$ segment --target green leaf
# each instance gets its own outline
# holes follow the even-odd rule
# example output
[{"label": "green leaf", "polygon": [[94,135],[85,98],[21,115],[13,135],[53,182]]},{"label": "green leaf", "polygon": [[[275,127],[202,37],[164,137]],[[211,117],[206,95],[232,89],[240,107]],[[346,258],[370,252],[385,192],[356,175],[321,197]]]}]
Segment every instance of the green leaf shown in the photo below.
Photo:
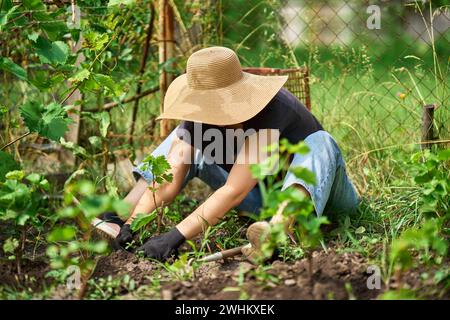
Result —
[{"label": "green leaf", "polygon": [[39,37],[35,42],[34,46],[39,57],[42,63],[47,63],[57,66],[55,65],[65,64],[69,55],[69,47],[64,42],[60,41],[51,42],[43,37]]},{"label": "green leaf", "polygon": [[26,177],[26,181],[27,180],[31,183],[35,185],[39,184],[42,178],[41,175],[40,175],[36,173],[33,173],[29,175]]},{"label": "green leaf", "polygon": [[4,242],[3,246],[3,250],[6,254],[7,253],[13,254],[15,251],[19,246],[19,242],[17,239],[10,237]]},{"label": "green leaf", "polygon": [[108,42],[109,41],[109,37],[107,33],[102,34],[89,30],[87,32],[83,33],[83,47],[86,47],[94,50],[97,51],[101,50]]},{"label": "green leaf", "polygon": [[104,111],[104,112],[93,114],[92,117],[99,122],[100,128],[100,132],[102,137],[104,138],[107,136],[107,132],[111,122],[110,115],[108,112]]},{"label": "green leaf", "polygon": [[65,134],[68,129],[68,125],[73,122],[67,115],[66,111],[62,107],[61,105],[54,103],[47,106],[47,110],[43,113],[41,130],[38,132],[42,135],[52,140],[57,141]]},{"label": "green leaf", "polygon": [[33,72],[29,80],[32,84],[42,91],[44,91],[52,88],[63,83],[66,78],[65,74],[60,73],[56,73],[52,70],[33,70]]},{"label": "green leaf", "polygon": [[58,141],[65,134],[68,129],[68,125],[73,121],[68,117],[67,113],[62,106],[56,103],[52,103],[47,106],[31,101],[23,105],[20,109],[21,115],[26,125],[31,132],[35,132],[54,141]]},{"label": "green leaf", "polygon": [[20,214],[17,218],[17,224],[20,226],[24,226],[29,219],[31,218],[30,215],[25,213],[26,214]]},{"label": "green leaf", "polygon": [[67,141],[63,138],[60,139],[60,144],[66,148],[72,151],[74,155],[79,156],[89,157],[88,153],[85,148],[82,147],[78,145],[71,141],[69,142]]},{"label": "green leaf", "polygon": [[57,228],[55,229],[48,235],[47,240],[51,242],[64,241],[68,241],[72,240],[75,236],[76,234],[76,230],[74,227],[70,226],[66,226],[66,227]]},{"label": "green leaf", "polygon": [[48,35],[49,39],[53,40],[60,39],[64,34],[68,32],[68,27],[65,20],[60,15],[65,13],[65,8],[50,12],[47,11],[47,8],[44,3],[40,0],[24,0],[23,4],[26,9],[30,10],[30,20],[37,22],[39,27]]},{"label": "green leaf", "polygon": [[78,189],[78,192],[82,195],[87,196],[91,195],[95,193],[95,186],[92,182],[88,181],[82,181],[77,184]]},{"label": "green leaf", "polygon": [[309,151],[309,147],[302,141],[296,144],[290,144],[288,140],[286,139],[282,139],[280,145],[280,152],[286,152],[289,154],[301,154],[303,155],[308,153]]},{"label": "green leaf", "polygon": [[359,227],[355,230],[356,235],[357,234],[362,234],[366,231],[365,227],[361,226]]},{"label": "green leaf", "polygon": [[12,74],[16,76],[20,79],[26,81],[28,81],[27,74],[25,70],[21,67],[13,62],[10,58],[0,57],[0,69],[1,69]]},{"label": "green leaf", "polygon": [[83,69],[79,71],[72,77],[68,80],[74,83],[80,83],[89,78],[91,73],[90,72],[90,71],[86,69]]},{"label": "green leaf", "polygon": [[21,6],[17,5],[15,6],[14,6],[7,11],[7,13],[0,16],[0,31],[2,31],[2,27],[6,25],[7,24],[10,17],[10,16]]},{"label": "green leaf", "polygon": [[43,190],[48,191],[50,190],[50,185],[48,180],[46,179],[42,179],[39,184],[39,185]]},{"label": "green leaf", "polygon": [[96,149],[100,149],[102,146],[102,141],[101,137],[97,136],[92,136],[88,138],[88,139],[91,145]]},{"label": "green leaf", "polygon": [[38,132],[39,130],[43,107],[36,102],[34,101],[30,101],[23,105],[20,109],[21,116],[29,130],[33,132]]},{"label": "green leaf", "polygon": [[110,76],[102,74],[93,74],[93,80],[100,86],[102,86],[108,89],[107,92],[108,95],[116,96],[120,96],[122,94],[122,90],[120,86],[118,85],[116,81],[113,80]]},{"label": "green leaf", "polygon": [[132,4],[135,3],[136,0],[110,0],[108,4],[108,7],[112,7],[120,5],[124,5],[127,6]]},{"label": "green leaf", "polygon": [[44,4],[41,0],[23,0],[22,2],[25,8],[31,10],[37,10],[35,11],[42,10],[46,10],[46,6]]},{"label": "green leaf", "polygon": [[25,172],[21,170],[13,170],[15,171],[8,172],[5,177],[9,180],[13,180],[22,181],[25,175]]},{"label": "green leaf", "polygon": [[304,182],[308,184],[315,185],[316,183],[316,181],[314,173],[303,167],[293,167],[288,170],[291,171],[296,177],[297,178],[303,180]]},{"label": "green leaf", "polygon": [[57,215],[62,218],[75,218],[79,213],[80,212],[78,208],[72,207],[66,207],[57,212]]},{"label": "green leaf", "polygon": [[29,40],[34,41],[32,42],[36,42],[39,36],[39,33],[38,32],[34,32],[32,33],[27,36]]},{"label": "green leaf", "polygon": [[132,222],[130,228],[131,226],[132,231],[135,232],[143,228],[155,219],[157,215],[156,216],[156,211],[149,215],[139,214],[138,214]]},{"label": "green leaf", "polygon": [[0,12],[2,11],[6,11],[12,8],[13,6],[12,0],[4,0],[0,2],[1,4],[0,8]]},{"label": "green leaf", "polygon": [[448,149],[442,150],[438,152],[437,157],[439,160],[444,161],[450,160],[450,148]]},{"label": "green leaf", "polygon": [[378,297],[378,299],[383,300],[416,300],[418,299],[414,291],[410,290],[411,289],[399,288],[401,289],[394,290],[390,290],[383,293]]},{"label": "green leaf", "polygon": [[5,181],[5,177],[8,172],[16,170],[19,170],[20,168],[19,164],[14,160],[13,156],[5,152],[1,151],[0,152],[0,182],[1,182]]},{"label": "green leaf", "polygon": [[101,254],[106,252],[108,248],[108,243],[105,241],[98,241],[96,242],[87,242],[82,244],[82,247],[86,250],[90,252]]}]

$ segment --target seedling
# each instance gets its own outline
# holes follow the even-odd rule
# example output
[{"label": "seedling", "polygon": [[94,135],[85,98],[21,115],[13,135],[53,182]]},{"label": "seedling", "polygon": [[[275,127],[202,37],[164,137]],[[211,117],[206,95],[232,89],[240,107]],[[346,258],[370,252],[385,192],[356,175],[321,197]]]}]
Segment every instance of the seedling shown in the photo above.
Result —
[{"label": "seedling", "polygon": [[[159,185],[165,182],[172,182],[173,176],[169,171],[171,167],[164,156],[159,156],[155,157],[152,155],[150,155],[142,161],[142,170],[146,171],[149,170],[152,176],[152,183],[149,188],[152,192],[154,202],[156,205],[156,198],[157,184]],[[162,206],[155,209],[157,216],[157,234],[160,234],[162,221],[164,214],[164,203]]]},{"label": "seedling", "polygon": [[[425,261],[440,264],[442,261],[443,257],[446,257],[448,251],[449,243],[441,234],[443,220],[434,218],[429,220],[428,220],[419,228],[406,229],[399,238],[393,241],[391,247],[390,258],[391,264],[395,269],[396,281],[399,288],[402,288],[402,273],[410,268],[413,264],[412,250],[424,253]],[[430,255],[431,251],[435,253],[434,259],[431,259]]]},{"label": "seedling", "polygon": [[250,270],[245,270],[243,266],[241,264],[239,268],[239,273],[237,279],[236,278],[237,286],[235,287],[225,287],[222,292],[238,292],[239,294],[239,299],[242,300],[248,300],[250,297],[245,288],[245,279],[246,273]]}]

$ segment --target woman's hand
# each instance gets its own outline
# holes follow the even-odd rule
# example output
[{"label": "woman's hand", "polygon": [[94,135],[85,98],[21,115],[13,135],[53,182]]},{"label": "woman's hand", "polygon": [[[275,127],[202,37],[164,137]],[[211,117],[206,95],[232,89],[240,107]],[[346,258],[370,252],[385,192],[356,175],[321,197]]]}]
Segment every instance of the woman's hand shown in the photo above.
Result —
[{"label": "woman's hand", "polygon": [[180,245],[185,241],[185,237],[181,234],[177,228],[173,228],[173,229],[166,233],[153,237],[144,244],[144,245],[137,249],[137,252],[143,252],[145,257],[150,258],[156,259],[162,261],[166,260],[168,258],[172,255],[176,253]]},{"label": "woman's hand", "polygon": [[125,248],[127,244],[132,242],[133,240],[133,235],[130,224],[124,224],[121,228],[121,229],[118,235],[115,240],[115,241],[120,247]]}]

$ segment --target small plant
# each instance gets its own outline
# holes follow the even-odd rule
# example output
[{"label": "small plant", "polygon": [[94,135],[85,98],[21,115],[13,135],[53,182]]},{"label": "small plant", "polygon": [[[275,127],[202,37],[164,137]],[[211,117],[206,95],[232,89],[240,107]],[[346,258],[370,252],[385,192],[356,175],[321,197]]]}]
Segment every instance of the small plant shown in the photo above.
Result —
[{"label": "small plant", "polygon": [[414,253],[419,254],[418,258],[420,262],[425,264],[440,265],[447,255],[449,246],[448,235],[448,223],[450,215],[449,202],[450,204],[450,177],[448,169],[450,157],[450,148],[433,153],[428,150],[422,153],[416,153],[411,158],[411,165],[414,175],[414,183],[420,186],[420,210],[424,215],[425,220],[420,227],[411,228],[404,230],[400,237],[393,241],[390,248],[390,265],[394,269],[398,290],[403,290],[403,283],[402,274],[413,266],[415,261],[415,257]]},{"label": "small plant", "polygon": [[[81,276],[81,288],[79,289],[78,298],[82,299],[86,294],[87,284],[90,277],[95,268],[95,257],[108,252],[108,244],[103,240],[95,240],[92,236],[92,220],[102,213],[108,211],[113,211],[125,216],[128,211],[128,205],[122,201],[114,198],[108,195],[95,195],[95,185],[87,181],[82,181],[65,187],[64,206],[57,214],[59,223],[48,235],[47,240],[51,243],[47,248],[47,255],[49,256],[52,268],[57,269],[64,269],[74,265],[80,268]],[[75,197],[82,197],[80,201]]]},{"label": "small plant", "polygon": [[17,272],[20,277],[22,274],[21,269],[22,259],[27,238],[27,234],[33,229],[37,231],[43,231],[45,222],[49,219],[48,200],[47,193],[49,190],[49,183],[45,178],[38,174],[34,173],[26,175],[24,171],[17,170],[9,172],[5,175],[6,180],[0,183],[0,219],[5,223],[10,223],[13,227],[8,231],[12,235],[3,243],[3,249],[9,260],[15,260],[17,265]]},{"label": "small plant", "polygon": [[[402,273],[412,267],[414,261],[412,251],[419,252],[424,263],[441,264],[448,251],[449,243],[441,234],[443,219],[432,218],[424,222],[424,224],[419,228],[414,228],[405,230],[400,237],[392,242],[390,254],[390,259],[391,263],[395,269],[396,280],[399,287],[402,287]],[[434,251],[434,256],[430,255]]]},{"label": "small plant", "polygon": [[136,282],[128,275],[124,275],[126,276],[116,278],[112,278],[112,276],[108,276],[107,278],[91,279],[89,280],[89,284],[90,288],[92,288],[87,296],[88,299],[92,299],[109,300],[114,299],[124,292],[133,292],[136,288]]},{"label": "small plant", "polygon": [[245,281],[246,273],[250,270],[245,270],[245,269],[242,264],[241,266],[240,264],[239,273],[236,280],[237,284],[237,286],[233,287],[226,287],[221,291],[226,292],[238,292],[239,294],[239,300],[248,300],[250,297],[245,288]]},{"label": "small plant", "polygon": [[260,265],[256,267],[256,268],[249,271],[249,275],[250,275],[255,278],[259,285],[261,285],[265,287],[271,287],[276,285],[280,283],[280,281],[278,277],[274,275],[269,272],[272,268],[272,266],[266,266]]},{"label": "small plant", "polygon": [[185,253],[178,257],[179,258],[172,263],[168,262],[163,263],[159,262],[164,269],[175,279],[180,281],[184,281],[193,279],[195,275],[195,269],[196,265],[189,259],[189,254]]},{"label": "small plant", "polygon": [[414,176],[414,183],[421,189],[420,202],[420,211],[428,217],[445,217],[446,221],[450,216],[450,149],[446,149],[434,153],[428,150],[414,154],[411,158],[411,166]]},{"label": "small plant", "polygon": [[[172,182],[173,176],[169,171],[171,167],[167,160],[166,160],[165,156],[161,156],[155,157],[152,155],[150,155],[142,161],[143,164],[141,169],[144,171],[150,170],[152,177],[152,183],[149,188],[152,192],[154,202],[156,205],[156,198],[157,184],[159,185],[165,182]],[[133,227],[133,223],[131,227],[133,231],[137,231],[145,226],[154,220],[153,212],[150,216],[146,217],[142,215]],[[164,214],[164,203],[162,206],[155,209],[157,220],[157,229],[156,233],[159,234],[161,233],[161,227]]]}]

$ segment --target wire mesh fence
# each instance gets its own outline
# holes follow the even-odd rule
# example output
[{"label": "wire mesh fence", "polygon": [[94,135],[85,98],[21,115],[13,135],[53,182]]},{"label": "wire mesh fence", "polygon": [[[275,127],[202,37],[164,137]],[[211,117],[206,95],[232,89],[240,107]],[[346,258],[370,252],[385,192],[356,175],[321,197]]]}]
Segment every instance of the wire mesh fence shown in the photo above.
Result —
[{"label": "wire mesh fence", "polygon": [[449,79],[450,13],[445,1],[420,2],[414,1],[358,1],[349,0],[321,1],[294,0],[286,1],[218,1],[215,6],[218,10],[215,31],[219,32],[217,43],[234,48],[238,52],[244,66],[278,68],[306,67],[309,71],[309,85],[312,112],[322,121],[326,129],[344,144],[347,151],[359,151],[386,146],[421,142],[423,110],[426,105],[434,104],[433,138],[444,140],[450,138]]},{"label": "wire mesh fence", "polygon": [[[333,134],[347,152],[359,153],[387,146],[417,143],[422,140],[422,130],[425,106],[433,105],[432,133],[427,137],[442,140],[450,139],[449,75],[450,17],[449,0],[416,1],[412,0],[392,1],[326,0],[165,0],[157,4],[152,0],[141,0],[138,6],[123,7],[121,14],[133,13],[125,32],[111,50],[111,55],[117,55],[121,68],[115,67],[113,77],[120,79],[128,73],[139,73],[138,83],[145,83],[141,91],[153,93],[161,86],[158,77],[161,72],[183,73],[187,57],[196,50],[209,45],[223,45],[234,49],[238,54],[244,68],[249,71],[267,74],[287,73],[290,77],[287,86],[321,121],[326,129]],[[149,59],[143,74],[138,71],[148,21],[153,14],[147,8],[154,3],[158,16],[162,2],[171,7],[174,27],[172,40],[161,36],[159,18],[155,19],[155,32],[151,35]],[[105,29],[99,22],[114,18],[108,8],[108,1],[76,1],[83,24],[90,24],[100,30]],[[69,1],[54,2],[48,4],[54,11],[62,6],[68,10],[56,21],[40,21],[36,11],[23,12],[35,18],[27,24],[15,27],[13,31],[33,30],[40,22],[49,24],[68,23],[73,15]],[[154,117],[158,112],[161,93],[146,99],[137,94],[142,101],[134,117],[143,124],[145,132],[153,130],[154,122],[149,127],[148,109]],[[0,34],[2,55],[15,54],[15,62],[27,61],[26,54],[7,45],[14,36],[13,32]],[[131,77],[126,98],[120,102],[108,100],[105,106],[107,111],[131,100],[138,91]],[[173,56],[158,60],[161,43],[174,44]],[[129,134],[126,128],[120,128],[118,124],[115,128],[120,134]],[[124,44],[130,44],[127,54],[121,51]]]}]

